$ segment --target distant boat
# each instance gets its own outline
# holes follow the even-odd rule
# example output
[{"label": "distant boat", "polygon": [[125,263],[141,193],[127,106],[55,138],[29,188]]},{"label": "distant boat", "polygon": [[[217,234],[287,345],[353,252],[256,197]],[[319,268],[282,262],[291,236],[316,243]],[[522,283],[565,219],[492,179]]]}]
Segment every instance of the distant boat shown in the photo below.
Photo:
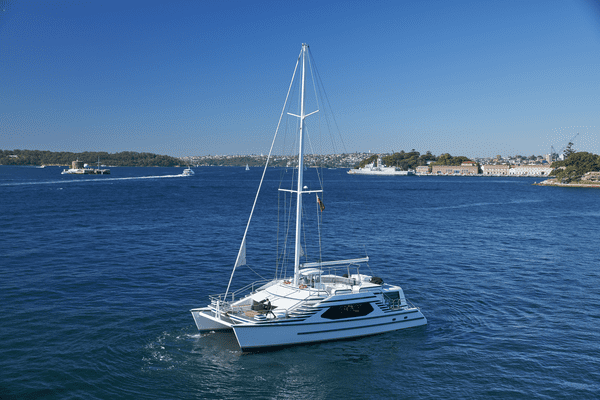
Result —
[{"label": "distant boat", "polygon": [[[305,82],[314,80],[305,79],[306,70],[315,64],[307,60],[309,56],[308,45],[303,44],[296,67],[301,75],[300,99],[298,103],[299,111],[287,114],[298,118],[297,133],[297,163],[293,174],[286,174],[294,181],[288,185],[280,185],[279,191],[295,199],[286,203],[289,208],[284,213],[290,216],[290,224],[295,223],[295,235],[292,226],[289,233],[292,238],[287,259],[293,272],[290,277],[283,259],[278,278],[250,283],[236,291],[230,289],[236,268],[246,264],[246,240],[254,210],[253,206],[226,291],[222,294],[209,296],[210,302],[207,306],[190,310],[199,331],[233,330],[240,347],[244,351],[358,337],[425,325],[428,321],[418,308],[408,302],[400,286],[386,283],[380,278],[359,272],[359,266],[368,262],[370,257],[325,261],[318,255],[310,260],[305,253],[307,236],[304,232],[306,225],[321,226],[320,214],[326,209],[321,199],[323,191],[322,186],[310,191],[305,184],[304,151],[305,131],[305,118],[317,112],[305,113]],[[304,213],[303,198],[315,193],[316,214]],[[271,156],[270,151],[255,200],[255,206]],[[309,216],[315,218],[314,224],[306,221]]]},{"label": "distant boat", "polygon": [[246,164],[245,170],[248,171],[250,170],[249,166],[250,165]]},{"label": "distant boat", "polygon": [[395,167],[388,167],[383,165],[381,157],[378,157],[376,162],[371,163],[361,168],[355,169],[351,169],[347,172],[348,174],[369,175],[400,175],[402,176],[415,175],[415,170],[401,170]]},{"label": "distant boat", "polygon": [[100,161],[98,158],[98,169],[89,168],[86,163],[82,169],[80,160],[72,161],[72,167],[69,169],[64,169],[60,174],[88,174],[99,175],[110,174],[110,169],[100,169]]},{"label": "distant boat", "polygon": [[191,176],[195,175],[195,172],[188,166],[187,168],[183,170],[182,175],[185,176]]}]

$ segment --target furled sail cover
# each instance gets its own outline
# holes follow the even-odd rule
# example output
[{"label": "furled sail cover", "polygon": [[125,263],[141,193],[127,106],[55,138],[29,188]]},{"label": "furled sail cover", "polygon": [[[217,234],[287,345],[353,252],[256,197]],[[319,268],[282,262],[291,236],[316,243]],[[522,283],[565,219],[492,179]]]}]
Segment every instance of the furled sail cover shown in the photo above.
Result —
[{"label": "furled sail cover", "polygon": [[237,258],[236,263],[234,268],[236,268],[241,265],[245,265],[246,263],[246,239],[245,237],[243,241]]}]

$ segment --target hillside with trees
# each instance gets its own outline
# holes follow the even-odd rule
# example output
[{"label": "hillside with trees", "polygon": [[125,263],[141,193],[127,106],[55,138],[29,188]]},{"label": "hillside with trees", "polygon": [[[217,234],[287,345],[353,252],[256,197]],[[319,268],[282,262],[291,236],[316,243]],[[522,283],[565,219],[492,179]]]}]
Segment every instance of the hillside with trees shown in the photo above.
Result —
[{"label": "hillside with trees", "polygon": [[[428,161],[434,161],[438,158],[429,151],[422,155],[414,149],[409,152],[402,151],[387,155],[382,157],[382,162],[387,166],[393,166],[403,170],[416,169],[417,166],[426,165]],[[362,160],[356,168],[362,168],[366,165],[375,162],[378,157],[377,153],[370,157]]]},{"label": "hillside with trees", "polygon": [[552,166],[554,169],[551,174],[555,176],[557,182],[572,183],[578,182],[585,173],[595,171],[600,171],[600,156],[592,153],[584,152],[575,152],[568,148],[569,152],[565,151],[566,160],[554,162]]},{"label": "hillside with trees", "polygon": [[78,160],[91,165],[97,163],[99,159],[102,164],[112,166],[141,166],[145,167],[149,166],[172,167],[183,163],[180,159],[164,155],[159,155],[151,153],[125,152],[116,153],[98,152],[84,152],[80,153],[64,152],[55,152],[35,150],[0,150],[0,165],[51,165],[70,166],[73,161]]},{"label": "hillside with trees", "polygon": [[468,157],[462,156],[458,156],[454,157],[452,156],[448,153],[444,153],[438,157],[436,161],[431,164],[434,165],[439,165],[460,166],[463,162],[467,161],[471,161]]},{"label": "hillside with trees", "polygon": [[[394,153],[390,155],[382,156],[382,162],[387,166],[396,167],[402,170],[416,169],[417,166],[421,166],[428,165],[429,161],[432,165],[460,165],[466,161],[470,161],[470,159],[464,156],[458,156],[454,157],[447,153],[442,154],[439,157],[434,155],[428,150],[425,154],[421,154],[413,149],[409,152],[402,151]],[[378,157],[377,153],[363,160],[356,168],[361,168],[368,164],[375,162]]]}]

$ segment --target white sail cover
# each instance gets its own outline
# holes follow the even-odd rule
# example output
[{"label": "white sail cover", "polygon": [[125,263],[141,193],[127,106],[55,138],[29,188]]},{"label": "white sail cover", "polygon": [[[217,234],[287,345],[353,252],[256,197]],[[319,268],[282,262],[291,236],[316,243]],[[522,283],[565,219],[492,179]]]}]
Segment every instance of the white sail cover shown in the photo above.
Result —
[{"label": "white sail cover", "polygon": [[245,265],[246,263],[246,238],[244,237],[241,247],[238,254],[234,268],[236,268],[241,265]]}]

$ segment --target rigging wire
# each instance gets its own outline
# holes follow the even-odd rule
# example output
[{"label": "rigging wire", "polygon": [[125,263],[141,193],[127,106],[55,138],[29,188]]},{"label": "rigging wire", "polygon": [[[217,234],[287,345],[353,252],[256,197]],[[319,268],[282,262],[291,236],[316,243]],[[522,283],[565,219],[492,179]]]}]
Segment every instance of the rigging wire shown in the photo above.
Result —
[{"label": "rigging wire", "polygon": [[278,133],[280,125],[282,120],[289,96],[294,80],[302,53],[301,51],[297,59],[292,78],[286,95],[286,99],[283,107],[280,116],[275,133],[263,171],[260,183],[254,201],[253,205],[243,237],[233,270],[230,277],[224,298],[226,298],[236,269],[241,259],[243,250],[245,252],[245,246],[246,238],[253,214],[268,166],[272,152]]},{"label": "rigging wire", "polygon": [[266,280],[268,279],[264,277],[257,272],[252,268],[251,269],[250,265],[246,264],[245,266],[248,268],[258,276],[262,279],[265,280]]},{"label": "rigging wire", "polygon": [[[341,145],[343,153],[348,153],[344,140],[341,134],[337,120],[324,85],[315,60],[313,58],[311,49],[309,47],[309,60],[311,68],[311,77],[315,78],[317,82],[313,85],[318,91],[319,95],[316,96],[317,100],[322,99],[319,109],[323,108],[324,112],[319,114],[319,121],[324,121],[325,124],[328,131],[333,153],[339,153],[337,144],[338,140]],[[354,220],[351,219],[350,224],[350,230],[356,231],[357,227]],[[361,235],[352,235],[353,239],[358,240]],[[323,188],[322,174],[318,176],[321,181],[321,187]],[[326,140],[321,140],[320,143],[324,144]],[[323,198],[325,197],[325,193],[323,191]],[[319,123],[319,133],[321,127]]]},{"label": "rigging wire", "polygon": [[[312,153],[307,164],[315,166],[315,170],[319,188],[323,191],[324,187],[323,171],[325,149],[328,137],[334,153],[337,153],[337,143],[341,143],[344,153],[347,151],[320,75],[309,47],[308,68],[318,111],[323,107],[323,111],[318,113],[318,119],[314,125],[304,121],[304,126],[308,147]],[[290,248],[292,237],[294,195],[283,190],[283,197],[280,192],[277,199],[278,205],[275,277],[285,278],[287,268],[293,254]],[[289,150],[298,146],[298,133],[300,121],[292,124],[288,119],[282,124],[283,114],[293,108],[294,101],[289,101],[291,95],[296,95],[299,91],[300,82],[294,82],[302,54],[298,57],[280,120],[277,127],[276,135],[282,128],[283,144],[283,155],[290,154],[289,161],[293,163],[294,159],[299,162],[298,155]],[[314,240],[307,232],[313,230],[312,224],[308,227],[306,219],[302,219],[302,238],[300,248],[306,261],[308,260],[309,240],[312,239],[311,245],[314,246]],[[316,226],[318,242],[318,260],[322,261],[323,257],[322,238],[323,220],[324,216],[316,200],[317,222]],[[290,184],[292,193],[299,171],[295,168],[291,168],[292,178]],[[280,172],[279,190],[286,186],[283,181],[287,172],[287,167]],[[320,148],[315,150],[312,139],[316,138]],[[267,161],[267,165],[273,153],[274,139]],[[298,94],[296,107],[300,108],[301,99]],[[321,200],[325,201],[325,194],[321,191]],[[292,140],[288,141],[288,135],[293,133]],[[305,215],[304,204],[300,212]],[[354,227],[354,220],[350,223]]]},{"label": "rigging wire", "polygon": [[[346,147],[340,132],[339,126],[336,119],[328,97],[326,92],[319,72],[316,63],[313,58],[310,48],[308,50],[310,55],[309,60],[313,60],[314,68],[314,74],[317,79],[318,83],[317,88],[322,92],[322,96],[325,102],[333,120],[335,127],[335,131],[342,145],[344,153],[347,153]],[[332,136],[332,145],[334,152],[336,148],[335,142]],[[330,126],[328,118],[324,118],[327,123],[328,127]]]},{"label": "rigging wire", "polygon": [[[322,257],[322,239],[321,235],[322,217],[323,219],[322,211],[319,204],[318,199],[316,202],[317,218],[318,224],[317,222],[318,236],[318,241],[319,257],[317,261],[322,262],[323,258]],[[315,194],[317,197],[318,198],[318,194]]]}]

